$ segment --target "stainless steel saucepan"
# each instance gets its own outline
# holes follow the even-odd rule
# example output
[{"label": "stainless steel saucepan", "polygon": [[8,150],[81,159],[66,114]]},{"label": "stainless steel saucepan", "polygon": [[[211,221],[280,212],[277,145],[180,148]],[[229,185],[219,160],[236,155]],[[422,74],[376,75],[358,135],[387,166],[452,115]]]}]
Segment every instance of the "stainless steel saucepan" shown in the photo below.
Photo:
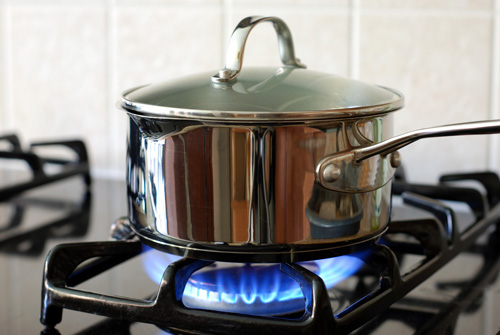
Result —
[{"label": "stainless steel saucepan", "polygon": [[[128,147],[128,184],[129,218],[132,228],[143,241],[166,251],[191,257],[230,261],[267,262],[294,261],[331,256],[361,243],[374,240],[384,232],[389,221],[391,180],[401,158],[396,150],[421,138],[445,136],[500,133],[500,121],[487,121],[443,126],[392,137],[392,112],[403,107],[404,97],[398,91],[338,76],[307,70],[295,57],[291,34],[283,21],[273,17],[250,17],[241,21],[231,36],[225,67],[215,74],[207,73],[163,83],[135,88],[124,93],[121,106],[130,116]],[[245,43],[251,28],[262,22],[271,22],[277,31],[283,67],[277,68],[254,68],[241,70]]]}]

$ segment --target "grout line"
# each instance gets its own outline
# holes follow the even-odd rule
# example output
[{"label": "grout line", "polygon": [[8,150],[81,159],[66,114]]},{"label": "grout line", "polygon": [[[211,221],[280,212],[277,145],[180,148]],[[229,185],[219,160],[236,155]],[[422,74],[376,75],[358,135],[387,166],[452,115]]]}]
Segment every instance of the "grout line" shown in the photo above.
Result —
[{"label": "grout line", "polygon": [[2,88],[3,92],[1,108],[2,121],[2,125],[0,128],[3,132],[14,127],[13,117],[14,113],[13,109],[12,94],[12,33],[11,8],[9,0],[4,0],[2,3],[2,22],[1,26],[2,42],[1,48],[3,57],[1,59],[1,72],[0,79],[2,82]]},{"label": "grout line", "polygon": [[[494,9],[492,19],[491,53],[490,90],[489,119],[500,119],[500,103],[498,95],[500,91],[500,81],[499,77],[500,71],[500,6],[500,0],[494,0]],[[487,167],[493,171],[497,171],[498,167],[499,153],[498,155],[500,136],[498,135],[492,135],[488,137],[488,144]]]},{"label": "grout line", "polygon": [[349,59],[349,76],[354,79],[359,79],[359,67],[360,27],[360,4],[359,0],[350,0],[350,20]]}]

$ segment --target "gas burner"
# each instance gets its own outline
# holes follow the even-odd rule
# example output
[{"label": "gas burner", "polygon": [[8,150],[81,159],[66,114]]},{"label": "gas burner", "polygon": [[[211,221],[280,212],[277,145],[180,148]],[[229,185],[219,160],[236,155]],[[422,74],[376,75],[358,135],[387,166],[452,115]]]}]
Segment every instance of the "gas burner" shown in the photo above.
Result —
[{"label": "gas burner", "polygon": [[[19,138],[13,134],[0,137],[0,141],[9,144],[12,150],[0,150],[0,159],[7,159],[23,161],[27,163],[33,175],[29,181],[7,186],[0,188],[0,201],[2,201],[33,188],[77,175],[82,175],[86,184],[90,186],[90,178],[88,157],[85,145],[81,140],[74,140],[50,142],[42,142],[32,143],[29,150],[23,150]],[[68,148],[78,155],[76,160],[63,159],[48,157],[42,157],[32,152],[35,147],[59,147]],[[57,165],[61,167],[57,172],[50,173],[46,170],[48,165]]]},{"label": "gas burner", "polygon": [[[415,324],[426,333],[445,333],[453,329],[458,312],[472,306],[486,286],[495,279],[500,268],[500,179],[491,173],[449,175],[441,178],[442,182],[454,180],[473,180],[481,182],[487,191],[486,198],[474,189],[442,185],[434,186],[409,184],[400,178],[394,184],[394,194],[400,194],[405,204],[418,207],[432,214],[430,218],[391,221],[387,232],[377,241],[366,246],[367,254],[349,256],[360,259],[361,265],[345,280],[357,288],[353,291],[339,284],[329,291],[327,282],[318,270],[318,261],[272,265],[255,264],[223,265],[207,260],[184,258],[172,262],[160,277],[158,292],[145,299],[134,299],[82,291],[73,287],[139,254],[154,253],[127,230],[127,225],[122,220],[115,230],[121,238],[129,240],[59,245],[53,249],[47,258],[44,275],[41,322],[51,329],[62,320],[62,308],[107,316],[116,319],[123,319],[125,327],[135,322],[150,323],[175,333],[234,334],[277,333],[345,334],[356,330],[356,334],[368,334],[387,318],[398,319],[402,313],[413,313]],[[443,282],[439,284],[456,288],[460,291],[451,302],[439,304],[440,308],[425,308],[426,300],[419,301],[419,310],[408,307],[408,294],[445,266],[459,254],[470,254],[482,258],[482,265],[469,282],[474,284],[473,289],[459,282]],[[266,279],[261,275],[265,272],[274,272],[287,279],[275,286],[283,286],[282,296],[292,290],[284,309],[244,314],[244,309],[253,302],[262,305],[271,296],[279,296],[280,292],[249,293],[248,287],[260,286]],[[438,200],[462,201],[471,208],[474,218],[466,227],[458,227],[455,210]],[[247,279],[238,281],[233,279],[217,279],[215,267],[220,267],[231,275],[253,272],[255,280]],[[245,308],[235,306],[221,312],[226,307],[205,305],[210,300],[223,301],[222,294],[232,296],[225,303],[242,301]],[[405,258],[419,258],[409,269],[403,269]],[[227,286],[238,286],[234,293],[226,293]],[[457,194],[463,192],[472,196],[465,200]],[[224,286],[222,290],[215,291],[214,286]]]},{"label": "gas burner", "polygon": [[[184,289],[182,303],[189,308],[202,309],[253,315],[280,315],[302,311],[304,307],[304,298],[300,286],[291,278],[282,272],[279,264],[251,263],[236,263],[216,262],[195,273],[190,277]],[[307,269],[320,277],[328,289],[354,274],[363,266],[363,259],[367,257],[366,252],[359,252],[354,254],[312,261],[300,262],[299,265]],[[143,259],[143,263],[150,277],[159,285],[166,267],[175,260],[180,258],[153,249],[147,253]]]}]

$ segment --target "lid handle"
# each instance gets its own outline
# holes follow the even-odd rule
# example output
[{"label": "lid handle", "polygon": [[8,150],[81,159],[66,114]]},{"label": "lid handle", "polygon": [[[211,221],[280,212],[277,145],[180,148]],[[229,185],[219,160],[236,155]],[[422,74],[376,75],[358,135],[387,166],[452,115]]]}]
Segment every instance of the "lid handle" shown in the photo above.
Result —
[{"label": "lid handle", "polygon": [[277,34],[280,55],[283,65],[304,68],[306,67],[295,56],[293,42],[290,30],[282,19],[275,17],[270,17],[252,16],[244,19],[237,25],[231,36],[228,49],[226,55],[226,62],[225,67],[212,77],[212,81],[218,83],[223,83],[231,81],[237,77],[241,70],[245,45],[250,31],[258,24],[262,22],[272,22]]}]

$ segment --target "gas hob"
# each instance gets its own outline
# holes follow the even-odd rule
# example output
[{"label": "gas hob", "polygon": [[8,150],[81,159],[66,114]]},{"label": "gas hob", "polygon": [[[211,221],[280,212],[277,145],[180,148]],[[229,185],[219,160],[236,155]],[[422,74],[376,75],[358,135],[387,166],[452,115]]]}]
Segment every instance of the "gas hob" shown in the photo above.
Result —
[{"label": "gas hob", "polygon": [[[209,319],[212,312],[176,307],[179,302],[174,295],[159,303],[154,316],[144,316],[140,304],[155,305],[158,296],[167,296],[172,274],[207,265],[204,261],[183,260],[173,257],[167,260],[151,260],[163,257],[163,253],[146,248],[138,240],[105,241],[109,235],[110,224],[126,212],[126,187],[121,181],[93,180],[90,188],[80,177],[76,176],[19,194],[0,203],[2,218],[0,229],[0,265],[4,270],[0,276],[2,283],[0,317],[6,333],[83,334],[140,334],[189,333],[205,324],[204,333],[219,333],[215,326],[223,320],[229,328],[242,327],[241,333],[249,333],[269,329],[279,333],[282,319],[298,324],[309,310],[320,332],[365,334],[386,333],[411,334],[419,333],[494,334],[500,330],[500,321],[495,316],[500,307],[500,281],[497,276],[499,265],[497,206],[490,182],[483,188],[491,193],[453,184],[448,176],[447,191],[432,185],[411,185],[395,181],[392,219],[388,233],[368,249],[372,251],[368,256],[355,256],[363,265],[328,289],[326,299],[315,290],[301,289],[307,298],[300,298],[305,307],[295,311],[277,312],[270,318],[260,315],[242,316],[242,311],[230,306],[228,312],[216,312],[216,318]],[[43,266],[50,249],[62,244],[52,254],[71,254],[73,249],[84,249],[87,253],[81,259],[92,258],[60,281],[51,282],[57,294],[44,296],[50,307],[64,307],[61,321],[52,328],[45,328],[39,321]],[[95,301],[86,308],[81,300],[71,301],[58,300],[59,288],[70,289],[74,286],[90,300],[97,296],[118,296],[137,305],[134,309],[111,306],[97,307]],[[312,264],[283,264],[280,268],[298,282],[317,281],[316,269]],[[195,273],[190,280],[178,281],[177,285],[189,287],[191,299],[209,297],[210,290],[200,284],[207,281]],[[269,295],[253,295],[242,289],[239,300],[246,298],[248,303],[270,299]],[[166,268],[169,262],[175,262],[160,285],[163,270],[156,274],[148,267],[153,262],[159,262],[160,269]],[[9,182],[18,175],[18,171],[2,171],[0,182]],[[189,321],[167,320],[172,313],[194,315]],[[116,257],[110,256],[108,251],[124,247],[127,254]],[[473,222],[488,222],[482,229],[474,228]],[[436,191],[444,201],[429,200]],[[288,325],[288,333],[301,330]],[[208,265],[209,274],[219,265]],[[248,270],[242,264],[238,274]],[[257,285],[247,280],[247,286]],[[190,303],[183,299],[181,305]],[[490,174],[478,174],[481,178]]]}]

